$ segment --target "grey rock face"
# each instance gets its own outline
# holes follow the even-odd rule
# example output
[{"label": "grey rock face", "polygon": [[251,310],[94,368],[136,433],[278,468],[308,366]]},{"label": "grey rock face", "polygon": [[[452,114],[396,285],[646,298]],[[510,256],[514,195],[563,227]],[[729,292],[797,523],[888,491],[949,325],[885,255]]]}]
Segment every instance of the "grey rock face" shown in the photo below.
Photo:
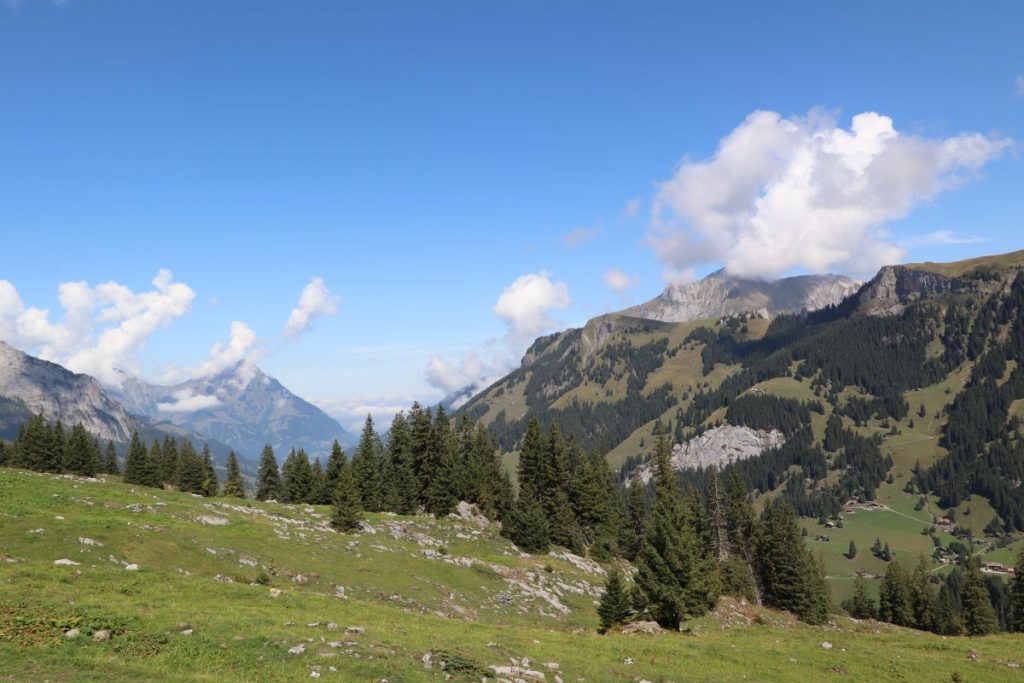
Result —
[{"label": "grey rock face", "polygon": [[888,266],[882,268],[859,295],[861,310],[870,315],[888,315],[901,313],[907,305],[917,301],[965,291],[972,286],[966,281],[931,272],[898,266]]},{"label": "grey rock face", "polygon": [[[764,431],[741,426],[724,425],[709,430],[700,435],[681,444],[674,445],[671,460],[672,469],[680,470],[712,467],[721,468],[731,463],[760,455],[766,451],[780,447],[785,443],[785,436],[778,430]],[[645,465],[639,472],[641,480],[646,484],[653,475],[649,465]]]},{"label": "grey rock face", "polygon": [[130,415],[120,403],[93,377],[72,372],[57,364],[35,358],[0,340],[0,396],[20,401],[33,413],[41,412],[49,419],[61,419],[67,427],[79,421],[91,433],[105,439],[121,442],[129,441],[132,431],[141,429],[141,423]]},{"label": "grey rock face", "polygon": [[811,275],[791,277],[769,282],[744,279],[731,276],[720,270],[696,282],[670,285],[657,297],[645,303],[620,312],[624,315],[668,322],[681,322],[722,317],[748,312],[757,312],[770,318],[780,314],[815,310],[836,304],[859,289],[862,282],[840,275]]}]

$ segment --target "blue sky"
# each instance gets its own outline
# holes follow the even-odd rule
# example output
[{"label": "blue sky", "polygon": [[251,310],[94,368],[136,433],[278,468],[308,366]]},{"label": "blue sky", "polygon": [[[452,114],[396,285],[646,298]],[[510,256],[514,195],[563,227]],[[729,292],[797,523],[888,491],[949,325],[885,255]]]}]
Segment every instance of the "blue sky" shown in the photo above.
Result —
[{"label": "blue sky", "polygon": [[[96,363],[101,332],[149,314],[150,299],[126,299],[95,287],[110,280],[144,293],[162,268],[193,293],[114,353],[116,360],[150,377],[195,374],[216,342],[226,346],[233,320],[252,331],[236,347],[305,398],[317,399],[349,423],[370,406],[389,408],[440,396],[442,378],[499,371],[534,334],[653,297],[671,277],[695,277],[726,264],[738,272],[761,266],[730,246],[715,243],[716,218],[673,203],[688,193],[712,194],[745,173],[746,147],[730,162],[713,163],[721,141],[751,131],[784,136],[768,157],[852,128],[851,116],[870,111],[889,118],[907,150],[907,172],[922,174],[905,196],[888,197],[891,175],[881,174],[831,208],[843,216],[865,207],[865,218],[847,232],[849,258],[830,260],[810,248],[759,277],[822,268],[865,274],[897,249],[904,260],[945,260],[1024,248],[1020,143],[1024,136],[1024,50],[1019,43],[1024,7],[1017,2],[964,3],[579,3],[187,2],[0,0],[0,230],[4,236],[1,279],[17,292],[21,308],[0,309],[9,327],[18,311],[44,309],[58,330],[22,331],[13,341]],[[819,220],[790,206],[732,227],[780,244],[775,227]],[[94,321],[67,325],[58,295],[59,284],[85,281]],[[314,302],[309,325],[298,335],[285,336],[286,321],[314,276],[330,291]],[[506,287],[532,274],[510,293],[504,319],[493,310]],[[748,118],[757,111],[778,112],[777,121]],[[691,236],[682,242],[659,239],[679,233]],[[433,384],[424,371],[435,356]],[[921,171],[922,157],[938,165]]]}]

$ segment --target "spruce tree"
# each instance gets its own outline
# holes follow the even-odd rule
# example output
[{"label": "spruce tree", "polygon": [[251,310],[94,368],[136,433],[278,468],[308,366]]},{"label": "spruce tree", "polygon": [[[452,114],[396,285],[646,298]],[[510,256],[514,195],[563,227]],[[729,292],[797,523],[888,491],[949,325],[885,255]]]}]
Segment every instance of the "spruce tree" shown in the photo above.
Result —
[{"label": "spruce tree", "polygon": [[9,446],[5,441],[0,440],[0,467],[6,467],[10,466],[10,462],[13,454],[13,448]]},{"label": "spruce tree", "polygon": [[262,451],[257,477],[256,499],[261,501],[270,500],[278,500],[281,496],[281,490],[280,474],[275,456],[271,444],[266,444]]},{"label": "spruce tree", "polygon": [[683,620],[703,615],[713,608],[719,595],[719,587],[713,561],[693,526],[695,511],[687,510],[680,496],[670,462],[671,453],[667,436],[659,431],[655,454],[655,501],[648,519],[637,560],[636,588],[638,605],[644,608],[654,620],[666,628],[677,629]]},{"label": "spruce tree", "polygon": [[94,453],[95,444],[92,438],[81,423],[76,423],[72,428],[64,447],[63,452],[64,459],[62,470],[71,473],[91,477],[97,475],[97,459]]},{"label": "spruce tree", "polygon": [[389,462],[387,487],[392,508],[395,513],[406,515],[415,513],[418,505],[418,491],[413,460],[412,444],[408,421],[403,413],[399,412],[394,417],[389,435],[387,452]]},{"label": "spruce tree", "polygon": [[226,476],[224,484],[223,493],[224,497],[245,498],[245,487],[243,479],[235,452],[233,450],[229,452],[226,463]]},{"label": "spruce tree", "polygon": [[61,471],[66,456],[67,436],[62,421],[58,418],[51,428],[50,433],[48,454],[44,471],[57,472]]},{"label": "spruce tree", "polygon": [[961,591],[961,616],[967,636],[980,636],[995,633],[998,629],[998,623],[985,582],[975,557],[969,555],[964,566],[964,580]]},{"label": "spruce tree", "polygon": [[880,587],[879,604],[879,619],[896,625],[910,627],[914,627],[914,612],[909,578],[897,559],[888,565]]},{"label": "spruce tree", "polygon": [[857,619],[873,619],[877,618],[877,611],[874,602],[868,593],[867,582],[863,575],[859,574],[855,577],[854,586],[854,592],[853,596],[844,602],[843,606],[850,616]]},{"label": "spruce tree", "polygon": [[336,489],[339,482],[340,473],[346,462],[346,456],[339,442],[335,439],[332,444],[330,456],[329,456],[325,473],[326,485],[329,502],[333,503],[333,494]]},{"label": "spruce tree", "polygon": [[380,441],[374,427],[372,416],[367,415],[359,442],[352,458],[351,466],[353,475],[360,498],[362,508],[368,511],[375,512],[381,510],[382,488],[381,474]]},{"label": "spruce tree", "polygon": [[851,539],[849,544],[848,551],[846,557],[851,560],[855,559],[857,555],[857,550],[855,542]]},{"label": "spruce tree", "polygon": [[962,634],[962,626],[952,592],[946,584],[940,587],[936,601],[934,628],[935,633],[942,635],[955,636]]},{"label": "spruce tree", "polygon": [[534,416],[530,420],[522,440],[518,472],[519,488],[520,494],[535,499],[540,496],[543,485],[542,464],[545,448],[545,444],[541,432],[539,420]]},{"label": "spruce tree", "polygon": [[315,458],[311,468],[311,477],[312,483],[308,502],[311,504],[330,504],[331,500],[331,496],[327,487],[326,475],[324,471],[319,458]]},{"label": "spruce tree", "polygon": [[1014,576],[1010,583],[1010,601],[1008,613],[1008,630],[1012,632],[1024,633],[1024,547],[1022,547],[1016,557]]},{"label": "spruce tree", "polygon": [[144,485],[150,476],[150,470],[147,451],[140,438],[137,432],[133,432],[128,450],[124,473],[124,482],[129,484]]},{"label": "spruce tree", "polygon": [[916,629],[931,631],[935,629],[935,614],[936,608],[934,591],[930,583],[930,568],[927,558],[921,553],[913,574],[910,579],[910,593],[914,619],[914,625]]},{"label": "spruce tree", "polygon": [[423,474],[426,487],[422,494],[426,512],[440,516],[449,514],[458,502],[456,490],[459,479],[457,471],[457,443],[444,407],[439,405],[433,424],[431,442]]},{"label": "spruce tree", "polygon": [[204,475],[202,487],[202,495],[209,497],[217,496],[219,489],[219,483],[215,468],[213,464],[211,452],[208,444],[204,442],[203,453],[203,473]]},{"label": "spruce tree", "polygon": [[175,480],[179,490],[188,493],[203,495],[205,490],[205,484],[208,478],[208,473],[203,460],[196,451],[190,440],[182,440],[178,452]]},{"label": "spruce tree", "polygon": [[313,483],[311,467],[306,452],[302,449],[296,450],[293,447],[282,466],[281,501],[288,503],[304,503],[309,501]]},{"label": "spruce tree", "polygon": [[363,512],[361,501],[361,495],[356,485],[351,466],[346,464],[339,473],[337,488],[334,493],[334,507],[331,522],[332,526],[338,531],[345,532],[358,528]]},{"label": "spruce tree", "polygon": [[112,441],[108,441],[105,452],[103,469],[104,473],[112,475],[119,475],[120,473],[115,447]]},{"label": "spruce tree", "polygon": [[550,426],[547,447],[542,457],[539,470],[541,501],[549,520],[551,542],[566,548],[575,553],[581,553],[583,539],[568,496],[569,475],[566,450],[557,421]]},{"label": "spruce tree", "polygon": [[52,447],[52,433],[42,413],[38,413],[20,428],[15,442],[14,455],[11,462],[15,466],[38,471],[57,471],[60,466],[60,461],[56,459]]},{"label": "spruce tree", "polygon": [[513,506],[508,524],[503,523],[502,534],[508,538],[522,551],[535,554],[546,553],[550,546],[550,530],[547,518],[543,507],[535,498],[525,497],[520,493]]},{"label": "spruce tree", "polygon": [[639,469],[635,469],[628,487],[626,507],[626,517],[624,521],[621,541],[624,557],[631,561],[635,561],[642,543],[647,517],[646,504],[646,487],[639,475]]},{"label": "spruce tree", "polygon": [[597,611],[600,618],[600,624],[599,633],[605,633],[613,627],[626,623],[631,614],[631,599],[621,572],[616,566],[608,575]]},{"label": "spruce tree", "polygon": [[819,563],[804,545],[799,526],[792,508],[786,501],[777,501],[767,507],[764,516],[758,546],[758,567],[764,602],[771,606],[792,612],[804,621],[814,624],[821,624],[827,619],[829,597],[822,570]]},{"label": "spruce tree", "polygon": [[150,455],[152,456],[156,465],[161,483],[168,484],[176,484],[177,480],[178,451],[176,440],[171,437],[165,437],[162,445],[158,445],[155,441]]}]

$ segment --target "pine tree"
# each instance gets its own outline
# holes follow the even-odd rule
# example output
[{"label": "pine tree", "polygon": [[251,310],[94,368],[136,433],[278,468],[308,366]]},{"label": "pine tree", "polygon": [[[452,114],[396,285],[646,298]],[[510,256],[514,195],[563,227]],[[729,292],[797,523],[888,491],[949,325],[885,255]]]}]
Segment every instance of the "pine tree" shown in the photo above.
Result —
[{"label": "pine tree", "polygon": [[849,544],[848,551],[846,557],[851,560],[855,559],[857,555],[857,550],[855,542],[851,539]]},{"label": "pine tree", "polygon": [[148,461],[148,453],[137,432],[133,432],[130,443],[124,471],[124,482],[130,484],[145,485],[150,476],[150,464]]},{"label": "pine tree", "polygon": [[115,447],[112,441],[108,441],[105,452],[103,469],[104,473],[112,475],[119,475],[120,473]]},{"label": "pine tree", "polygon": [[962,634],[962,627],[953,595],[948,586],[944,584],[940,588],[936,602],[934,625],[934,630],[938,635],[957,636]]},{"label": "pine tree", "polygon": [[67,472],[91,477],[96,475],[98,458],[94,452],[95,443],[81,423],[77,423],[73,426],[63,450],[64,458],[62,469]]},{"label": "pine tree", "polygon": [[513,506],[508,524],[503,523],[502,534],[508,538],[522,551],[535,554],[547,553],[550,543],[550,530],[543,506],[533,497],[524,497],[521,492]]},{"label": "pine tree", "polygon": [[155,442],[151,454],[155,461],[161,483],[168,484],[176,484],[177,480],[178,451],[176,439],[169,437],[165,437],[163,444],[158,447]]},{"label": "pine tree", "polygon": [[226,478],[224,484],[223,493],[223,497],[245,498],[245,487],[244,483],[235,452],[233,450],[229,452],[226,463]]},{"label": "pine tree", "polygon": [[874,602],[868,594],[868,589],[866,580],[863,575],[858,574],[854,583],[854,593],[852,597],[844,602],[843,606],[850,616],[857,619],[873,619],[877,618],[877,611]]},{"label": "pine tree", "polygon": [[304,503],[309,501],[312,488],[312,470],[306,452],[302,449],[297,450],[293,448],[287,457],[282,468],[281,498],[282,502],[291,503]]},{"label": "pine tree", "polygon": [[599,633],[605,633],[613,627],[626,623],[631,614],[631,598],[625,584],[622,573],[616,566],[608,575],[597,611],[600,618],[600,624]]},{"label": "pine tree", "polygon": [[909,578],[898,561],[892,561],[888,566],[880,587],[879,606],[879,619],[896,625],[910,627],[914,627],[914,613]]},{"label": "pine tree", "polygon": [[335,439],[332,444],[330,456],[329,456],[325,473],[327,495],[329,499],[329,503],[333,503],[333,493],[337,488],[341,472],[346,463],[346,456],[339,442]]},{"label": "pine tree", "polygon": [[784,501],[778,501],[766,507],[758,547],[759,574],[765,603],[779,609],[790,611],[806,622],[814,624],[823,623],[827,617],[829,600],[828,591],[820,564],[804,545],[797,520],[792,508]]},{"label": "pine tree", "polygon": [[311,477],[312,483],[309,498],[310,504],[330,504],[330,500],[331,496],[327,487],[326,475],[324,471],[319,458],[315,458],[311,468]]},{"label": "pine tree", "polygon": [[38,413],[20,428],[15,442],[14,453],[12,461],[13,466],[39,471],[58,471],[61,462],[56,459],[52,447],[52,433],[42,413]]},{"label": "pine tree", "polygon": [[518,472],[520,494],[533,498],[538,498],[541,494],[541,489],[543,485],[541,468],[545,449],[544,439],[541,433],[540,424],[536,417],[531,417],[522,441]]},{"label": "pine tree", "polygon": [[[748,590],[753,592],[752,596],[746,596],[758,605],[762,603],[761,593],[756,569],[757,539],[756,525],[753,508],[748,500],[748,492],[734,467],[730,473],[726,489],[727,504],[726,513],[726,526],[732,550],[742,563],[742,567],[738,562],[731,563],[730,580],[734,589],[733,594],[743,596]],[[745,569],[747,579],[739,575],[739,569]]]},{"label": "pine tree", "polygon": [[549,519],[551,542],[566,548],[575,553],[582,553],[583,539],[570,502],[567,489],[569,478],[566,449],[557,422],[551,424],[546,449],[542,457],[539,480],[542,504]]},{"label": "pine tree", "polygon": [[428,457],[423,474],[426,487],[423,493],[424,507],[427,512],[439,516],[447,515],[454,508],[458,501],[456,493],[459,478],[457,474],[457,446],[448,417],[443,407],[439,405],[434,421]]},{"label": "pine tree", "polygon": [[623,548],[624,556],[631,561],[635,561],[642,543],[647,517],[646,504],[646,489],[637,469],[633,474],[628,489],[626,507],[626,519],[624,520],[621,544]]},{"label": "pine tree", "polygon": [[262,501],[279,499],[281,495],[280,473],[273,449],[270,444],[266,444],[262,451],[260,465],[258,470],[257,481],[256,499]]},{"label": "pine tree", "polygon": [[636,582],[638,602],[658,623],[667,628],[677,629],[683,620],[705,614],[714,606],[720,593],[713,561],[692,525],[696,511],[688,510],[680,498],[670,460],[671,454],[667,436],[659,431],[655,454],[656,493],[654,505],[648,519],[637,560]]},{"label": "pine tree", "polygon": [[380,442],[374,427],[372,416],[367,415],[362,433],[351,463],[352,472],[360,497],[362,508],[368,511],[375,512],[381,510],[382,487],[380,453]]},{"label": "pine tree", "polygon": [[412,444],[408,421],[403,413],[399,412],[393,419],[388,441],[389,478],[386,487],[389,492],[390,504],[395,513],[406,515],[415,513],[418,506],[418,491],[413,460]]},{"label": "pine tree", "polygon": [[968,555],[964,569],[964,581],[961,592],[961,615],[966,633],[971,636],[979,636],[997,632],[998,624],[988,591],[976,559]]},{"label": "pine tree", "polygon": [[1022,547],[1017,556],[1015,566],[1014,576],[1011,582],[1010,591],[1010,600],[1008,622],[1008,631],[1020,633],[1024,632],[1024,547]]},{"label": "pine tree", "polygon": [[204,461],[195,450],[190,440],[183,440],[178,451],[175,479],[178,489],[183,492],[204,495],[205,486],[208,476]]},{"label": "pine tree", "polygon": [[927,558],[921,553],[913,574],[910,579],[910,595],[914,618],[914,625],[917,629],[930,631],[935,629],[935,614],[936,608],[934,592],[929,582],[930,570]]},{"label": "pine tree", "polygon": [[59,418],[52,426],[50,432],[48,455],[44,471],[60,472],[65,460],[66,454],[67,436],[62,422]]},{"label": "pine tree", "polygon": [[356,485],[351,466],[346,464],[339,473],[337,488],[334,493],[334,507],[331,522],[332,526],[338,531],[345,532],[358,528],[363,512],[361,504],[361,496]]},{"label": "pine tree", "polygon": [[13,449],[4,441],[0,440],[0,467],[9,467],[13,456]]}]

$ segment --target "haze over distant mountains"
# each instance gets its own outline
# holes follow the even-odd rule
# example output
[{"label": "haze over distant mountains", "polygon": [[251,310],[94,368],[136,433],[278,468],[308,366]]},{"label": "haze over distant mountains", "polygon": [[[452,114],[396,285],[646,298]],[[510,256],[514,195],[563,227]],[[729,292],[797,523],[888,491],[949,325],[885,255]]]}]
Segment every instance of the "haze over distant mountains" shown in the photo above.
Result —
[{"label": "haze over distant mountains", "polygon": [[293,448],[303,448],[312,454],[327,454],[334,439],[347,446],[356,443],[353,436],[319,408],[292,393],[277,380],[267,375],[251,362],[241,361],[232,367],[209,377],[189,380],[173,386],[154,385],[136,378],[126,378],[120,388],[111,390],[131,412],[163,420],[225,442],[253,459],[267,442],[280,452]]},{"label": "haze over distant mountains", "polygon": [[80,421],[92,435],[124,445],[136,431],[146,440],[168,436],[209,442],[215,458],[220,462],[232,448],[244,459],[255,461],[264,444],[269,443],[280,453],[293,447],[306,449],[312,455],[326,455],[334,438],[349,447],[355,438],[325,412],[299,397],[251,363],[245,361],[208,378],[190,380],[173,386],[159,386],[126,376],[121,388],[107,387],[89,375],[75,373],[58,364],[36,358],[0,341],[0,435],[10,438],[31,414],[41,412],[49,419],[61,419],[67,426]]}]

